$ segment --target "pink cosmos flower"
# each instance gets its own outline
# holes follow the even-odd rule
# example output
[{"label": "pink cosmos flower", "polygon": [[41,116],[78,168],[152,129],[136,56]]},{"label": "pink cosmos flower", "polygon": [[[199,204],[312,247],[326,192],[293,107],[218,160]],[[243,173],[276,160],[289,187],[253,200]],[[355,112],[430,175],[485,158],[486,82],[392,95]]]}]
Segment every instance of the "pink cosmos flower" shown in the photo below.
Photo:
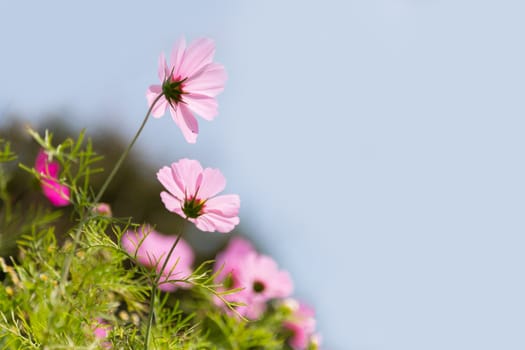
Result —
[{"label": "pink cosmos flower", "polygon": [[54,161],[49,161],[48,157],[45,151],[41,149],[38,153],[35,163],[35,169],[41,176],[40,180],[43,193],[53,205],[58,207],[65,206],[70,204],[70,191],[68,187],[59,183],[58,178],[58,174],[60,170],[60,166],[58,162]]},{"label": "pink cosmos flower", "polygon": [[251,319],[255,319],[259,318],[266,308],[267,301],[278,298],[285,298],[290,296],[293,290],[293,284],[290,275],[285,271],[279,270],[277,263],[271,257],[252,252],[247,254],[242,261],[242,266],[238,271],[239,284],[246,289],[238,293],[238,298],[244,302],[247,306],[240,306],[238,310],[241,314]]},{"label": "pink cosmos flower", "polygon": [[[258,319],[266,309],[267,302],[272,299],[288,297],[292,293],[293,285],[290,277],[288,273],[284,271],[280,271],[275,261],[271,258],[267,256],[258,254],[253,248],[250,243],[241,238],[236,238],[231,240],[225,251],[217,255],[215,266],[215,271],[222,270],[217,277],[218,281],[223,283],[227,289],[238,288],[245,288],[239,292],[225,295],[224,298],[231,302],[238,302],[246,304],[245,306],[239,306],[236,310],[242,315],[251,319]],[[216,304],[221,305],[220,301],[216,300]]]},{"label": "pink cosmos flower", "polygon": [[215,51],[215,45],[211,39],[203,38],[195,40],[187,48],[185,39],[181,38],[172,50],[169,64],[167,64],[164,53],[160,55],[158,73],[162,85],[153,85],[148,88],[146,95],[149,106],[162,94],[152,110],[152,115],[157,118],[162,117],[168,108],[174,121],[180,128],[187,142],[195,144],[198,134],[198,124],[194,114],[198,115],[207,120],[212,120],[217,114],[218,106],[216,96],[223,91],[227,77],[224,67],[220,64],[212,62]]},{"label": "pink cosmos flower", "polygon": [[285,321],[283,325],[284,327],[292,332],[292,336],[288,340],[290,346],[296,350],[303,350],[307,349],[309,345],[314,342],[320,343],[314,337],[316,322],[314,318],[315,314],[314,310],[305,304],[292,299],[288,299],[284,303],[292,310],[292,314],[289,320]]},{"label": "pink cosmos flower", "polygon": [[223,233],[230,232],[239,222],[238,214],[240,203],[239,195],[225,195],[215,196],[225,188],[226,181],[220,170],[209,168],[203,169],[198,160],[182,159],[168,167],[166,166],[157,171],[157,178],[168,192],[162,191],[161,198],[166,208],[193,223],[202,231],[212,232],[217,231]]},{"label": "pink cosmos flower", "polygon": [[220,281],[224,281],[225,279],[229,279],[225,286],[231,288],[237,288],[239,285],[239,274],[238,269],[242,266],[242,261],[248,253],[257,252],[249,241],[240,237],[233,237],[230,241],[226,249],[217,255],[214,266],[215,271],[220,271],[216,278]]},{"label": "pink cosmos flower", "polygon": [[[242,266],[243,260],[249,252],[256,252],[251,243],[246,239],[239,237],[235,237],[230,240],[228,245],[225,250],[218,254],[215,259],[214,270],[217,274],[216,279],[218,283],[222,283],[223,287],[218,288],[221,291],[242,288],[239,281],[239,270]],[[223,297],[230,302],[240,301],[238,293],[234,294],[228,294]],[[225,306],[223,301],[216,297],[213,300],[217,306]]]},{"label": "pink cosmos flower", "polygon": [[171,283],[166,281],[177,279],[182,279],[188,277],[192,272],[191,266],[194,260],[194,254],[190,246],[182,239],[179,240],[169,259],[165,269],[161,272],[162,267],[169,252],[176,240],[176,236],[171,236],[161,234],[153,230],[149,226],[145,225],[137,231],[127,231],[122,238],[122,246],[128,253],[136,257],[138,263],[144,266],[153,268],[162,275],[159,281],[159,289],[168,292],[175,291],[178,287],[189,288],[189,284],[182,282]]}]

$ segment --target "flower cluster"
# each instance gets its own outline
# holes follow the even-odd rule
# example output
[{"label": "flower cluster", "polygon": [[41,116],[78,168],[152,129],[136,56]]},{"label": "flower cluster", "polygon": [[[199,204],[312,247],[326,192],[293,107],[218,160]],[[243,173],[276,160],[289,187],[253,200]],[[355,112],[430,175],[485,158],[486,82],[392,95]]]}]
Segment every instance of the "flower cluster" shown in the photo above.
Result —
[{"label": "flower cluster", "polygon": [[[293,284],[288,272],[279,269],[276,262],[270,257],[257,252],[249,241],[239,237],[234,237],[224,251],[218,254],[215,261],[215,268],[218,282],[222,283],[225,288],[232,289],[241,289],[240,292],[224,295],[228,301],[242,304],[235,310],[241,315],[253,320],[258,319],[263,315],[267,308],[268,303],[273,300],[281,300],[291,312],[291,316],[281,325],[291,333],[288,344],[298,350],[306,349],[310,345],[319,346],[319,340],[315,332],[314,310],[290,298],[293,290]],[[223,304],[216,300],[217,305]]]},{"label": "flower cluster", "polygon": [[[237,338],[261,341],[256,344],[231,346],[235,348],[261,348],[270,342],[296,350],[318,349],[320,343],[313,309],[291,298],[294,287],[289,273],[281,269],[274,259],[257,251],[248,240],[238,237],[231,239],[225,250],[217,254],[213,270],[205,263],[193,270],[195,254],[190,245],[182,238],[182,231],[176,235],[164,235],[147,224],[121,227],[122,222],[113,218],[110,205],[99,201],[139,135],[150,114],[159,119],[168,109],[187,142],[195,144],[199,130],[194,113],[208,120],[214,119],[218,111],[216,96],[225,88],[226,74],[223,66],[213,61],[216,46],[210,39],[198,39],[187,46],[183,38],[174,47],[168,63],[161,53],[158,73],[161,84],[150,86],[146,94],[149,110],[133,141],[123,153],[97,195],[91,198],[92,191],[87,187],[90,170],[89,153],[79,151],[81,141],[71,149],[78,154],[67,153],[59,158],[65,171],[59,176],[61,165],[51,157],[51,147],[38,153],[34,167],[44,195],[53,206],[60,207],[72,204],[74,213],[80,216],[68,247],[60,273],[40,274],[38,278],[44,283],[51,275],[62,277],[55,284],[61,291],[76,290],[90,300],[89,305],[94,308],[103,304],[94,315],[101,315],[85,327],[86,315],[72,317],[70,322],[83,322],[83,327],[91,330],[87,337],[96,341],[89,347],[111,348],[120,341],[135,339],[148,350],[151,335],[161,339],[160,332],[165,331],[164,337],[173,349],[173,334],[184,334],[194,337],[213,338],[213,330],[195,331],[197,324],[206,324],[207,317],[231,343],[234,332],[250,332],[250,326],[238,328],[239,322],[248,318],[265,330]],[[163,188],[160,199],[168,211],[178,215],[201,231],[229,233],[239,224],[240,197],[235,194],[220,194],[226,188],[226,179],[219,169],[205,168],[196,160],[184,158],[159,169],[156,176]],[[120,301],[140,311],[150,308],[148,320],[142,320],[145,330],[138,332],[117,322],[111,317]],[[46,319],[61,319],[80,308],[61,305],[65,311],[59,316],[52,314],[56,308],[48,307]],[[30,248],[55,244],[54,230],[50,229],[34,239],[38,240],[48,236],[46,243],[29,244]],[[213,298],[184,298],[199,288],[213,292]],[[162,307],[179,296],[183,297],[168,307],[181,308],[161,317]],[[72,168],[82,169],[84,188],[76,187],[80,176],[74,177]],[[144,286],[143,279],[135,279],[136,274],[142,275],[146,271],[146,276],[153,276],[151,285]],[[56,247],[49,247],[47,260],[61,254],[54,254]],[[110,227],[116,234],[116,240],[105,235]],[[0,308],[0,323],[9,321]],[[14,289],[6,289],[5,293],[9,298],[15,294]],[[58,265],[45,262],[37,265],[49,268]],[[79,283],[83,287],[68,288],[69,283]],[[57,329],[56,334],[64,335],[64,330],[52,324]],[[133,335],[126,340],[122,335],[125,331]],[[169,322],[179,324],[171,332]],[[195,325],[188,325],[193,316],[197,319]],[[73,264],[86,264],[80,268],[72,269]],[[112,268],[96,269],[104,263]],[[136,264],[131,266],[125,263],[129,258]],[[164,296],[161,301],[154,301],[159,295]],[[12,278],[15,286],[20,277]],[[79,160],[85,164],[70,165]],[[142,298],[149,294],[149,303]],[[181,318],[184,313],[189,315],[186,320]],[[156,323],[159,330],[151,332]],[[81,245],[92,249],[80,250]],[[3,334],[0,330],[0,348]],[[102,277],[100,270],[109,277]],[[229,335],[223,329],[231,329]],[[46,144],[36,137],[41,145]],[[111,253],[103,252],[106,247]],[[44,296],[46,302],[52,299]],[[228,322],[220,324],[225,318]]]},{"label": "flower cluster", "polygon": [[228,300],[245,304],[244,306],[239,306],[237,310],[240,314],[250,319],[258,319],[265,310],[267,302],[272,299],[283,298],[290,296],[293,290],[293,284],[288,272],[279,270],[277,264],[271,257],[257,253],[251,244],[242,238],[237,237],[232,239],[229,245],[224,251],[217,255],[215,262],[215,269],[218,273],[218,281],[222,283],[228,288],[243,288],[240,292],[225,296]]}]

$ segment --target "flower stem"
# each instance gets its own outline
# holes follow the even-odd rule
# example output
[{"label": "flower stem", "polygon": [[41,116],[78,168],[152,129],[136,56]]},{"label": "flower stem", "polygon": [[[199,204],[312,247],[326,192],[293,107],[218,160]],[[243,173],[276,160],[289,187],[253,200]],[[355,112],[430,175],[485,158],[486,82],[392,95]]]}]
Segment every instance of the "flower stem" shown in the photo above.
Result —
[{"label": "flower stem", "polygon": [[[154,107],[158,101],[163,95],[161,92],[155,99],[149,108],[141,125],[130,143],[120,157],[109,175],[102,186],[94,200],[95,204],[99,202],[105,191],[119,169],[144,128]],[[93,217],[93,211],[89,211],[81,215],[82,219],[75,230],[75,234],[73,238],[73,246],[70,253],[67,255],[65,259],[61,277],[61,283],[62,291],[64,291],[65,284],[68,276],[73,258],[76,252],[76,250],[82,231],[83,226]]]},{"label": "flower stem", "polygon": [[146,332],[144,346],[144,350],[148,350],[149,345],[149,341],[154,314],[154,308],[155,298],[158,288],[158,284],[167,266],[168,261],[172,254],[175,248],[183,235],[184,227],[183,227],[180,232],[177,236],[176,240],[172,246],[165,259],[161,269],[154,280],[150,297],[150,310]]},{"label": "flower stem", "polygon": [[60,282],[61,289],[64,294],[65,291],[65,285],[70,269],[71,265],[76,249],[82,231],[82,227],[88,222],[91,217],[91,214],[87,214],[78,225],[76,228],[74,237],[73,242],[73,246],[70,253],[66,256]]},{"label": "flower stem", "polygon": [[106,190],[109,184],[112,180],[130,151],[133,146],[141,133],[150,115],[153,108],[161,97],[163,96],[163,93],[160,93],[153,102],[148,110],[142,123],[134,137],[131,142],[122,154],[115,165],[110,174],[105,181],[94,200],[95,203],[98,203]]}]

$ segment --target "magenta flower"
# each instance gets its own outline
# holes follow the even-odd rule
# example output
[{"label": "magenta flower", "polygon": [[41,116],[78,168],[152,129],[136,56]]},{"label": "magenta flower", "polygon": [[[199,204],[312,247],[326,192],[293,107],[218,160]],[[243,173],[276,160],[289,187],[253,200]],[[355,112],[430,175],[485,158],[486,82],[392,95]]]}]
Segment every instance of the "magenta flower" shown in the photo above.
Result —
[{"label": "magenta flower", "polygon": [[187,142],[195,143],[199,131],[197,121],[193,114],[196,114],[207,120],[212,120],[217,114],[218,105],[216,97],[223,89],[227,78],[224,67],[220,64],[212,62],[215,51],[215,45],[211,39],[203,38],[195,40],[186,48],[185,38],[181,38],[172,50],[169,64],[167,64],[164,53],[160,55],[158,73],[162,85],[153,85],[148,88],[146,95],[150,107],[157,98],[162,94],[152,110],[152,115],[157,118],[162,117],[168,108],[174,121],[180,128]]},{"label": "magenta flower", "polygon": [[289,299],[284,302],[292,311],[292,315],[288,320],[284,322],[283,326],[290,331],[292,334],[288,341],[289,345],[295,350],[306,350],[310,344],[315,343],[318,347],[319,345],[318,335],[315,334],[315,330],[316,322],[314,317],[315,313],[313,309],[303,303],[300,303],[293,299]]},{"label": "magenta flower", "polygon": [[45,151],[41,149],[38,153],[35,163],[35,170],[41,175],[40,180],[43,193],[53,205],[58,207],[65,206],[70,204],[70,191],[68,187],[59,183],[58,178],[58,174],[60,170],[60,166],[58,162],[54,161],[49,161],[48,157]]},{"label": "magenta flower", "polygon": [[166,208],[195,224],[198,229],[209,232],[217,231],[223,233],[230,232],[239,222],[238,214],[240,203],[239,195],[225,195],[215,196],[225,188],[226,181],[220,170],[209,168],[203,169],[198,160],[182,159],[168,167],[166,166],[157,171],[157,178],[168,192],[162,191],[161,198]]},{"label": "magenta flower", "polygon": [[155,268],[156,272],[162,274],[159,283],[159,289],[170,293],[180,287],[186,288],[191,286],[183,282],[172,283],[167,281],[178,279],[177,280],[183,279],[191,275],[192,271],[191,266],[194,260],[194,254],[190,246],[182,239],[179,240],[169,259],[165,269],[161,271],[162,267],[171,248],[176,240],[176,236],[168,235],[164,235],[152,230],[149,226],[145,225],[137,231],[127,231],[122,238],[122,246],[128,253],[134,256],[139,264],[148,267]]}]

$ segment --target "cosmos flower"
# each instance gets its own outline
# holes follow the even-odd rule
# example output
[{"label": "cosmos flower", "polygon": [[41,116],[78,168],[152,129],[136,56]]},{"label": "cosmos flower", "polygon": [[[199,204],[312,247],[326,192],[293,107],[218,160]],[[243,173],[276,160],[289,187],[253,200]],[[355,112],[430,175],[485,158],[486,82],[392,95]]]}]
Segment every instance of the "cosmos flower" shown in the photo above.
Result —
[{"label": "cosmos flower", "polygon": [[65,206],[70,204],[70,191],[68,187],[59,183],[58,178],[58,174],[60,170],[60,166],[58,162],[54,161],[49,161],[48,157],[45,151],[41,149],[38,153],[35,163],[35,170],[41,175],[40,180],[43,193],[53,205],[58,207]]},{"label": "cosmos flower", "polygon": [[214,270],[218,272],[217,279],[225,284],[227,288],[239,288],[239,277],[238,268],[242,265],[242,261],[248,253],[257,252],[249,241],[241,237],[233,237],[224,251],[220,252],[216,257]]},{"label": "cosmos flower", "polygon": [[267,302],[273,299],[289,297],[293,290],[293,284],[290,275],[285,271],[279,270],[277,263],[271,257],[253,252],[247,254],[238,270],[239,285],[245,288],[238,293],[237,300],[247,304],[244,306],[239,306],[238,311],[243,315],[250,319],[258,319],[265,310]]},{"label": "cosmos flower", "polygon": [[191,266],[194,260],[194,254],[190,246],[182,239],[179,240],[169,259],[165,269],[161,272],[162,267],[171,248],[178,237],[171,235],[164,235],[153,230],[150,226],[145,225],[137,231],[127,231],[122,238],[122,246],[128,253],[136,257],[137,262],[142,265],[148,267],[155,268],[157,273],[161,273],[161,277],[159,281],[159,289],[167,292],[171,292],[177,289],[177,287],[189,287],[190,285],[183,282],[171,283],[166,281],[177,279],[182,279],[188,277],[192,272]]},{"label": "cosmos flower", "polygon": [[185,38],[181,38],[173,48],[168,65],[163,52],[159,57],[158,75],[162,85],[151,85],[148,89],[146,95],[150,107],[157,98],[159,98],[152,110],[152,115],[157,118],[162,117],[168,108],[174,121],[179,126],[187,142],[195,144],[199,130],[197,121],[194,114],[198,115],[207,120],[213,120],[219,111],[216,97],[223,89],[227,78],[224,67],[220,64],[212,62],[215,51],[215,46],[213,40],[206,38],[201,38],[194,41],[186,48]]},{"label": "cosmos flower", "polygon": [[[240,288],[243,288],[239,281],[239,270],[242,266],[242,261],[248,253],[257,252],[249,241],[241,237],[233,237],[224,251],[217,254],[214,266],[214,271],[216,274],[216,281],[223,285],[217,289],[223,291]],[[227,301],[232,302],[239,301],[239,296],[237,292],[232,294],[227,294],[223,296]],[[221,307],[225,306],[224,302],[216,297],[213,300],[216,305]]]},{"label": "cosmos flower", "polygon": [[294,299],[288,299],[283,302],[292,312],[292,314],[289,319],[284,322],[283,326],[291,332],[291,336],[288,341],[289,345],[296,350],[306,350],[311,343],[316,343],[318,348],[320,342],[318,339],[318,335],[314,333],[316,325],[315,315],[315,311],[305,304],[299,302]]},{"label": "cosmos flower", "polygon": [[[259,254],[255,251],[249,242],[241,238],[234,238],[230,242],[227,248],[221,253],[217,255],[214,271],[220,271],[217,277],[217,281],[222,283],[226,289],[244,288],[236,293],[223,295],[225,299],[230,302],[236,302],[246,304],[235,309],[238,313],[250,319],[258,319],[266,309],[267,302],[273,299],[280,298],[286,298],[292,293],[293,285],[290,277],[287,272],[279,270],[277,264],[271,257]],[[215,300],[216,304],[221,305],[220,300]]]},{"label": "cosmos flower", "polygon": [[240,203],[239,195],[216,195],[225,188],[226,181],[220,170],[209,168],[203,169],[198,160],[182,159],[168,167],[166,166],[157,171],[157,178],[167,191],[161,192],[161,198],[166,208],[195,224],[198,229],[209,232],[217,231],[223,233],[230,232],[239,222],[238,214]]}]

